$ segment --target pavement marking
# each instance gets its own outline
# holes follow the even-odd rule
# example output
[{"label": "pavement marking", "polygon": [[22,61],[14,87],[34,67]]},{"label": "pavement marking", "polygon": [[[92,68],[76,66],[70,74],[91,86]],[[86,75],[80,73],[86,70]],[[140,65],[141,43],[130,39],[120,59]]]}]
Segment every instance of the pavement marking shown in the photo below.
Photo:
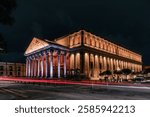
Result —
[{"label": "pavement marking", "polygon": [[9,90],[10,89],[1,88],[1,90],[4,90],[2,91],[7,92],[15,95],[20,97],[27,98],[28,96],[22,94],[15,91]]},{"label": "pavement marking", "polygon": [[118,87],[122,88],[126,88],[130,89],[128,88],[135,89],[150,89],[150,87],[144,87],[138,86],[140,87],[136,86],[128,86],[114,85],[102,85],[98,84],[100,85],[96,84],[92,84],[91,86],[97,86],[110,87],[108,88],[113,87],[120,88]]}]

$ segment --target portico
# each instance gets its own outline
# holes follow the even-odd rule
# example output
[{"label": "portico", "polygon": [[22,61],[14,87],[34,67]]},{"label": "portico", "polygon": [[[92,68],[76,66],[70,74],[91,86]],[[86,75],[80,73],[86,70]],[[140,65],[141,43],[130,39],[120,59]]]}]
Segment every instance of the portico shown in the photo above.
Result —
[{"label": "portico", "polygon": [[[65,47],[61,46],[57,44],[52,43],[49,41],[45,42],[39,39],[35,38],[34,38],[27,50],[26,53],[27,58],[26,59],[26,76],[31,77],[47,78],[51,78],[55,77],[59,78],[62,77],[66,77],[67,64],[65,63],[68,61],[67,56],[69,55],[68,53],[68,49]],[[49,44],[45,47],[42,47],[43,43],[45,44],[45,43]],[[28,50],[30,50],[30,53],[28,53]],[[32,48],[32,52],[31,50]],[[39,50],[40,48],[40,52]]]}]

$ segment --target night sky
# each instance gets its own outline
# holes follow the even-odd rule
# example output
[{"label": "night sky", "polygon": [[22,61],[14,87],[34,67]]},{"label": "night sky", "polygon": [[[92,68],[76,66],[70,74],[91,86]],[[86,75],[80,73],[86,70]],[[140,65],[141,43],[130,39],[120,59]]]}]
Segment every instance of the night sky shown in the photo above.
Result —
[{"label": "night sky", "polygon": [[67,34],[72,33],[81,29],[84,29],[92,33],[119,44],[131,50],[139,53],[143,55],[143,61],[144,65],[150,65],[150,54],[149,50],[150,46],[149,47],[150,41],[150,0],[17,0],[17,6],[12,15],[15,19],[15,23],[11,26],[7,26],[1,25],[0,31],[3,35],[5,39],[7,46],[7,51],[10,53],[24,53],[28,45],[31,41],[33,37],[38,37],[40,38],[53,40],[53,39]]}]

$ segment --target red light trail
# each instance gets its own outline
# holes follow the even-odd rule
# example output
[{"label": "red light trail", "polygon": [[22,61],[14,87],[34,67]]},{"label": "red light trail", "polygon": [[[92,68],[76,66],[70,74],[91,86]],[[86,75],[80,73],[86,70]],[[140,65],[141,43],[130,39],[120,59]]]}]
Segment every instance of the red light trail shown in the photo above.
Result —
[{"label": "red light trail", "polygon": [[51,84],[55,84],[62,85],[60,84],[65,85],[76,85],[89,86],[94,85],[94,86],[98,85],[96,86],[101,85],[110,85],[125,86],[131,86],[146,87],[144,86],[150,87],[150,84],[135,84],[123,82],[121,83],[108,82],[92,81],[85,81],[87,80],[79,81],[64,80],[58,79],[47,79],[49,80],[45,79],[33,79],[26,77],[27,78],[19,77],[20,78],[16,77],[0,77],[0,80],[5,81],[12,81],[16,82],[29,83],[44,83]]}]

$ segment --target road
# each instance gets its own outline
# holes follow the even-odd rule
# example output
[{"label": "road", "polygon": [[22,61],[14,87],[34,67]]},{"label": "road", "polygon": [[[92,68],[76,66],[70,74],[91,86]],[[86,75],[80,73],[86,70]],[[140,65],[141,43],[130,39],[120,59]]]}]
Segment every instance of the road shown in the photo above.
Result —
[{"label": "road", "polygon": [[11,81],[0,81],[0,99],[3,100],[146,100],[150,99],[150,87],[146,87],[120,86],[113,85],[109,86],[105,85],[93,85],[89,86],[73,85],[57,85],[51,84],[47,85],[31,84],[26,84],[18,83]]}]

